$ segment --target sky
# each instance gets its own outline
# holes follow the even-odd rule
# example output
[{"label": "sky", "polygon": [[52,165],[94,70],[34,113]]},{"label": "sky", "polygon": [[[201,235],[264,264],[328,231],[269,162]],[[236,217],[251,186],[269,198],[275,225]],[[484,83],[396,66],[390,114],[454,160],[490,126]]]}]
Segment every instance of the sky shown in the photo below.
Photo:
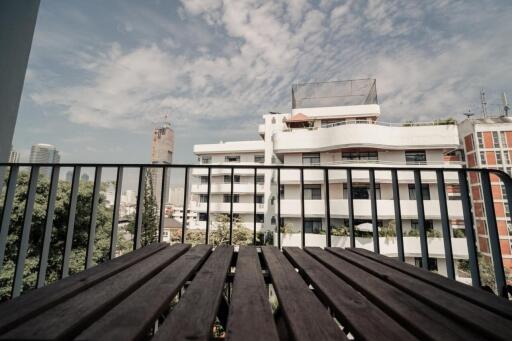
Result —
[{"label": "sky", "polygon": [[61,162],[84,162],[143,163],[150,162],[152,127],[168,115],[175,132],[175,163],[193,163],[196,159],[192,151],[194,144],[224,141],[258,139],[257,128],[263,114],[270,111],[291,112],[291,86],[295,83],[367,78],[376,78],[382,121],[397,122],[411,120],[426,121],[450,117],[460,120],[468,110],[480,115],[480,88],[486,90],[489,111],[496,111],[503,91],[512,96],[512,0],[468,0],[459,1],[381,0],[328,1],[288,0],[263,1],[249,0],[131,1],[123,0],[42,0],[37,21],[13,144],[15,149],[21,152],[21,161],[27,161],[32,143],[53,143],[61,152]]}]

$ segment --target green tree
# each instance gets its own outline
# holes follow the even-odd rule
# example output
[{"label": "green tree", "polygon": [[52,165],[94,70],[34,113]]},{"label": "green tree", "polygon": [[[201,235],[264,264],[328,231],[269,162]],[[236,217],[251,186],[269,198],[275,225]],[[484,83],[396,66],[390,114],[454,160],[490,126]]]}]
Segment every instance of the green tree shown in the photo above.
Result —
[{"label": "green tree", "polygon": [[[30,174],[26,171],[21,171],[18,177],[7,241],[5,258],[2,270],[0,274],[0,300],[4,300],[10,297],[12,282],[23,222],[23,217],[28,188]],[[50,184],[47,176],[40,175],[38,179],[26,262],[24,272],[23,290],[28,290],[34,288],[36,283],[43,237]],[[46,276],[46,283],[50,283],[60,278],[64,245],[67,231],[69,202],[71,184],[67,181],[59,181],[57,188],[53,224]],[[72,252],[70,256],[70,274],[82,271],[85,266],[85,255],[88,241],[93,190],[93,181],[87,181],[79,183],[72,247]],[[100,263],[108,259],[109,255],[111,226],[112,220],[112,209],[107,206],[105,195],[100,194],[97,211],[96,223],[95,244],[93,256],[93,263]],[[118,251],[123,252],[129,247],[121,232],[118,237]]]},{"label": "green tree", "polygon": [[[228,214],[217,214],[214,223],[215,228],[211,233],[209,240],[211,244],[216,245],[225,245],[229,243],[229,230],[230,218]],[[237,245],[247,245],[252,244],[253,236],[253,232],[247,228],[244,227],[239,217],[233,217],[232,244]]]}]

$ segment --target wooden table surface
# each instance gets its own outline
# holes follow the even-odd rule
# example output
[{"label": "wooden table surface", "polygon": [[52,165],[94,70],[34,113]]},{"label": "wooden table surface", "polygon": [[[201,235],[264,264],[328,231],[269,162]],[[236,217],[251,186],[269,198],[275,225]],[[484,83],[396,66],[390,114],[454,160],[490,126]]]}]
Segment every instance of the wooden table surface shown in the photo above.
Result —
[{"label": "wooden table surface", "polygon": [[233,246],[213,246],[156,243],[34,291],[30,291],[15,299],[0,304],[0,339],[19,340],[35,339],[122,340],[148,339],[165,340],[209,340],[213,338],[226,338],[230,340],[454,340],[512,340],[512,303],[504,299],[413,266],[362,249],[320,248],[284,248],[241,246],[237,252]]}]

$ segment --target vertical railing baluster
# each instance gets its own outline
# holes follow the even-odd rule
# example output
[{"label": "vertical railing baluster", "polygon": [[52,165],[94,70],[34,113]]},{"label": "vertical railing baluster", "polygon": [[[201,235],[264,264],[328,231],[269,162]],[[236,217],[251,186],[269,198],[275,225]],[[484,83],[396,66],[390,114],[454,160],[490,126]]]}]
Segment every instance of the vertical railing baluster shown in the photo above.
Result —
[{"label": "vertical railing baluster", "polygon": [[441,219],[443,234],[444,248],[446,261],[447,271],[448,278],[455,279],[455,271],[453,257],[451,238],[450,224],[448,218],[448,213],[446,195],[444,174],[443,170],[438,169],[436,172],[440,210]]},{"label": "vertical railing baluster", "polygon": [[230,182],[230,212],[229,217],[230,215],[229,228],[229,241],[228,245],[232,245],[232,241],[233,223],[233,211],[234,191],[234,167],[231,167]]},{"label": "vertical railing baluster", "polygon": [[278,244],[278,248],[281,249],[281,172],[280,174],[281,169],[277,167],[277,184],[278,188],[277,199],[277,230]]},{"label": "vertical railing baluster", "polygon": [[25,263],[29,245],[29,240],[32,223],[32,218],[35,199],[37,189],[37,185],[39,173],[39,166],[32,166],[31,170],[28,190],[26,202],[24,210],[23,224],[18,251],[12,290],[12,297],[17,297],[21,294],[23,283],[23,278]]},{"label": "vertical railing baluster", "polygon": [[13,203],[16,189],[16,185],[19,171],[19,166],[11,166],[9,174],[8,182],[5,195],[0,228],[0,272],[2,271],[4,260],[8,235],[9,228],[11,219],[11,215],[13,207]]},{"label": "vertical railing baluster", "polygon": [[47,205],[46,210],[45,225],[42,240],[42,246],[39,261],[37,282],[36,285],[37,288],[43,287],[45,284],[47,267],[48,263],[49,251],[53,226],[54,214],[56,197],[58,185],[59,178],[60,168],[59,166],[53,166],[49,193]]},{"label": "vertical railing baluster", "polygon": [[369,172],[370,192],[371,208],[372,222],[373,238],[373,242],[374,252],[380,254],[379,232],[378,227],[378,214],[377,210],[376,191],[375,177],[375,173],[374,169],[370,169]]},{"label": "vertical railing baluster", "polygon": [[404,250],[403,235],[402,226],[401,209],[399,188],[398,181],[398,177],[397,170],[393,169],[391,172],[392,180],[392,185],[394,204],[395,221],[397,238],[397,249],[399,258],[403,263],[405,260]]},{"label": "vertical railing baluster", "polygon": [[415,191],[417,207],[418,223],[419,232],[420,236],[420,242],[422,257],[422,267],[428,270],[428,258],[429,258],[427,237],[426,233],[425,224],[425,218],[423,196],[422,190],[421,175],[420,170],[416,169],[414,171]]},{"label": "vertical railing baluster", "polygon": [[143,210],[145,190],[145,181],[146,171],[145,167],[140,166],[139,170],[138,189],[137,195],[136,212],[134,232],[133,247],[134,250],[139,249],[141,245],[142,224],[143,216]]},{"label": "vertical railing baluster", "polygon": [[305,246],[305,204],[304,183],[304,169],[302,166],[300,169],[300,178],[301,198],[301,220],[302,224],[301,235],[301,247],[304,248]]},{"label": "vertical railing baluster", "polygon": [[459,180],[459,184],[461,196],[465,229],[465,234],[466,238],[470,269],[472,284],[473,287],[480,287],[481,280],[480,279],[479,267],[477,254],[476,241],[472,211],[466,171],[464,170],[458,170]]},{"label": "vertical railing baluster", "polygon": [[116,181],[115,194],[113,210],[112,226],[111,231],[110,242],[109,259],[113,259],[116,253],[118,233],[119,211],[120,201],[122,193],[123,170],[123,166],[118,166],[117,170]]},{"label": "vertical railing baluster", "polygon": [[331,247],[331,223],[330,202],[329,181],[329,169],[325,167],[324,171],[324,175],[325,195],[325,203],[326,221],[327,225],[326,238],[326,243],[327,247]]},{"label": "vertical railing baluster", "polygon": [[165,195],[168,191],[168,186],[167,175],[168,167],[164,166],[162,168],[162,184],[161,189],[160,206],[159,227],[158,241],[161,242],[163,241],[163,235],[165,224],[165,205],[164,203],[165,199]]},{"label": "vertical railing baluster", "polygon": [[183,207],[183,211],[182,228],[181,243],[185,243],[185,236],[187,220],[187,213],[188,207],[187,209],[188,187],[189,167],[185,167],[184,182],[184,188]]},{"label": "vertical railing baluster", "polygon": [[211,185],[211,167],[208,167],[208,172],[207,191],[207,195],[206,214],[206,231],[205,244],[208,244],[209,240],[209,235],[210,215],[210,205]]},{"label": "vertical railing baluster", "polygon": [[257,180],[256,182],[257,176],[257,168],[254,168],[254,179],[253,188],[254,186],[253,193],[253,241],[253,245],[256,245],[256,224],[257,210],[257,206],[256,202],[257,198]]},{"label": "vertical railing baluster", "polygon": [[72,244],[73,240],[76,209],[78,193],[80,176],[81,166],[75,166],[73,172],[73,176],[72,180],[70,197],[69,202],[68,217],[68,221],[66,235],[66,241],[65,239],[63,258],[61,278],[66,278],[69,274],[69,260],[72,250]]},{"label": "vertical railing baluster", "polygon": [[352,179],[352,172],[351,168],[346,170],[347,180],[347,191],[348,209],[349,225],[350,243],[350,247],[354,248],[356,245],[355,241],[354,220],[353,196]]},{"label": "vertical railing baluster", "polygon": [[95,177],[93,187],[93,193],[91,206],[90,225],[88,236],[88,244],[86,254],[86,258],[85,267],[86,269],[90,268],[93,264],[93,258],[94,248],[96,229],[96,224],[97,210],[99,201],[101,182],[102,167],[97,166],[95,169]]},{"label": "vertical railing baluster", "polygon": [[491,250],[492,260],[498,294],[503,297],[507,297],[506,280],[504,270],[502,257],[497,223],[490,178],[489,169],[483,169],[480,174],[481,178],[482,189],[484,200],[486,218],[489,237],[489,242]]}]

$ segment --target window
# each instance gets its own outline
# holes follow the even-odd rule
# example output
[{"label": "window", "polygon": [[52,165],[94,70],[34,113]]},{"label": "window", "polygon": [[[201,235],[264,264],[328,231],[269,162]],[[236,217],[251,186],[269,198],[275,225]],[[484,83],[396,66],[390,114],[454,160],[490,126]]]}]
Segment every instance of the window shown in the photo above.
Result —
[{"label": "window", "polygon": [[225,156],[225,162],[240,162],[240,156]]},{"label": "window", "polygon": [[304,199],[307,200],[321,200],[321,185],[304,185]]},{"label": "window", "polygon": [[[223,202],[226,203],[230,203],[231,201],[231,195],[229,194],[224,194],[223,197]],[[233,202],[235,203],[239,203],[239,194],[234,194],[233,197]]]},{"label": "window", "polygon": [[319,233],[322,229],[322,220],[317,218],[305,218],[304,223],[304,228],[305,233]]},{"label": "window", "polygon": [[508,147],[506,136],[506,133],[502,131],[501,133],[500,131],[501,139],[502,147]]},{"label": "window", "polygon": [[483,137],[481,132],[477,132],[477,136],[479,148],[484,148],[484,146]]},{"label": "window", "polygon": [[506,201],[504,204],[505,216],[508,218],[510,218],[510,214],[509,205]]},{"label": "window", "polygon": [[256,163],[263,164],[264,162],[265,156],[263,155],[255,155],[254,158],[254,162]]},{"label": "window", "polygon": [[508,150],[504,150],[506,151],[503,151],[504,156],[504,160],[505,164],[509,164],[511,163],[510,159],[510,155]]},{"label": "window", "polygon": [[[356,183],[352,184],[352,195],[353,199],[370,199],[370,188],[369,184],[359,184]],[[381,199],[381,197],[380,184],[376,184],[376,189],[375,187],[376,193],[376,198],[377,200]],[[343,199],[347,199],[348,197],[348,189],[346,184],[344,184]]]},{"label": "window", "polygon": [[200,212],[198,216],[199,221],[206,221],[207,219],[207,214],[202,212]]},{"label": "window", "polygon": [[342,152],[342,159],[345,160],[378,160],[378,152],[374,151],[369,151],[367,152]]},{"label": "window", "polygon": [[259,184],[264,184],[264,175],[257,175],[256,178],[256,183]]},{"label": "window", "polygon": [[257,195],[256,198],[256,203],[261,204],[265,203],[264,202],[264,195]]},{"label": "window", "polygon": [[427,160],[426,159],[426,153],[423,149],[423,151],[405,151],[406,164],[425,164]]},{"label": "window", "polygon": [[256,214],[256,223],[264,223],[264,214]]},{"label": "window", "polygon": [[506,188],[504,184],[501,184],[501,191],[502,197],[505,201],[507,199]]},{"label": "window", "polygon": [[503,162],[502,155],[500,151],[496,151],[498,152],[495,152],[496,158],[496,163],[497,165],[501,165]]},{"label": "window", "polygon": [[201,164],[210,164],[211,162],[211,156],[207,155],[203,155],[202,157],[201,155]]},{"label": "window", "polygon": [[203,203],[207,203],[208,201],[208,195],[206,194],[200,194],[200,202]]},{"label": "window", "polygon": [[494,148],[498,148],[500,147],[499,136],[497,131],[493,131],[492,133],[493,141]]},{"label": "window", "polygon": [[[231,183],[231,176],[229,175],[224,175],[224,183]],[[233,182],[236,183],[240,183],[240,175],[234,175],[233,178]]]},{"label": "window", "polygon": [[280,195],[281,199],[283,199],[285,195],[285,187],[284,185],[280,185]]},{"label": "window", "polygon": [[359,124],[363,124],[368,123],[368,120],[365,118],[356,118],[356,123]]},{"label": "window", "polygon": [[[425,220],[425,229],[426,231],[431,230],[434,228],[433,225],[433,220]],[[411,229],[419,229],[418,220],[411,220]]]},{"label": "window", "polygon": [[308,153],[306,154],[302,154],[302,161],[303,165],[320,165],[320,154],[318,153]]},{"label": "window", "polygon": [[[422,192],[423,200],[430,200],[430,196],[429,185],[427,184],[422,184],[421,187]],[[412,200],[416,200],[416,193],[415,186],[414,184],[410,184],[408,185],[409,191],[409,199]]]},{"label": "window", "polygon": [[486,159],[486,157],[485,152],[480,152],[481,165],[485,165],[487,164]]},{"label": "window", "polygon": [[208,182],[208,176],[202,176],[200,177],[201,181],[201,184],[207,184]]},{"label": "window", "polygon": [[[428,270],[431,271],[438,271],[437,259],[435,258],[430,258],[429,256],[428,261]],[[415,257],[415,263],[416,267],[422,267],[422,258],[420,257]]]}]

